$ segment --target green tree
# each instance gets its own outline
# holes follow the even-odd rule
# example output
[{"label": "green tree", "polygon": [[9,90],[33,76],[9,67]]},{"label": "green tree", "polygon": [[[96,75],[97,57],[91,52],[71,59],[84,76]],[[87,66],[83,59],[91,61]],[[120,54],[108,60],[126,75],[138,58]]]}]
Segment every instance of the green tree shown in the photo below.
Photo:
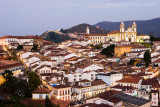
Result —
[{"label": "green tree", "polygon": [[148,67],[151,62],[151,55],[149,50],[146,50],[144,54],[144,58],[143,58],[145,62],[145,66]]},{"label": "green tree", "polygon": [[33,44],[33,48],[30,50],[34,51],[37,51],[38,47],[38,45]]},{"label": "green tree", "polygon": [[2,83],[2,87],[6,90],[4,91],[9,94],[10,96],[11,94],[11,98],[17,100],[21,99],[22,98],[30,98],[32,94],[33,89],[31,84],[30,84],[25,80],[24,80],[14,77],[12,72],[8,70],[6,70],[5,73],[2,74],[6,81],[3,85]]},{"label": "green tree", "polygon": [[6,85],[8,85],[9,82],[9,84],[13,82],[15,79],[13,76],[13,73],[9,70],[5,70],[4,74],[3,72],[2,75],[5,79],[6,82],[4,83],[7,83]]},{"label": "green tree", "polygon": [[60,31],[60,32],[65,33],[67,33],[67,30],[64,30],[63,27]]},{"label": "green tree", "polygon": [[111,45],[106,48],[102,49],[101,54],[105,55],[109,57],[109,56],[112,57],[114,56],[114,49],[115,45],[113,44]]},{"label": "green tree", "polygon": [[23,46],[22,45],[18,45],[17,48],[17,50],[22,50],[23,48]]},{"label": "green tree", "polygon": [[52,104],[49,98],[48,99],[48,95],[46,95],[45,104],[46,107],[52,107]]},{"label": "green tree", "polygon": [[30,72],[28,73],[29,83],[32,84],[33,88],[34,89],[38,88],[39,85],[40,87],[41,81],[38,75],[34,72]]},{"label": "green tree", "polygon": [[95,49],[101,49],[102,48],[102,44],[97,44],[99,45],[95,45]]},{"label": "green tree", "polygon": [[130,63],[129,61],[127,65],[132,65],[137,61],[133,60],[130,60]]}]

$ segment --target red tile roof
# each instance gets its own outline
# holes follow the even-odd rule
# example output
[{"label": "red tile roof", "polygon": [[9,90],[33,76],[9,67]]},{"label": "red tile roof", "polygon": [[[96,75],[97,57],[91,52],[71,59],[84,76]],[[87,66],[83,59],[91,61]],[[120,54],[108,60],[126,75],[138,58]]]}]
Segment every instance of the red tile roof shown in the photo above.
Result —
[{"label": "red tile roof", "polygon": [[140,34],[138,35],[136,36],[149,36],[151,35],[142,34]]},{"label": "red tile roof", "polygon": [[42,87],[38,89],[33,91],[33,93],[50,93],[51,91],[51,90],[44,87]]},{"label": "red tile roof", "polygon": [[68,88],[72,86],[64,85],[58,85],[56,86],[52,87],[58,89],[63,88]]},{"label": "red tile roof", "polygon": [[24,39],[42,39],[42,37],[40,36],[2,36],[4,37],[0,37],[0,39],[11,38]]},{"label": "red tile roof", "polygon": [[120,30],[115,30],[110,32],[107,34],[111,34],[120,33]]},{"label": "red tile roof", "polygon": [[144,78],[142,77],[126,77],[128,78],[124,78],[120,80],[119,80],[115,82],[122,83],[131,83],[138,84],[138,82],[142,79]]},{"label": "red tile roof", "polygon": [[52,103],[53,103],[60,106],[61,107],[69,107],[70,101],[65,101],[56,99],[55,97],[51,97],[50,99]]},{"label": "red tile roof", "polygon": [[87,34],[89,35],[85,35],[88,36],[107,36],[107,34]]}]

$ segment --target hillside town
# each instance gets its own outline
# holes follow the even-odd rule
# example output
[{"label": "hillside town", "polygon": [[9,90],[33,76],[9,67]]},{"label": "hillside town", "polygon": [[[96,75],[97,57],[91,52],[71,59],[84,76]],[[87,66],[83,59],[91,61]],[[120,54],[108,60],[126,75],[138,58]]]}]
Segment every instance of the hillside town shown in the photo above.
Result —
[{"label": "hillside town", "polygon": [[[13,36],[9,35],[0,37],[0,99],[6,101],[13,100],[26,106],[31,106],[35,107],[39,105],[46,106],[46,102],[54,104],[54,107],[71,107],[75,106],[80,107],[143,107],[160,106],[160,75],[159,77],[160,69],[160,41],[151,41],[150,35],[143,34],[139,34],[137,30],[137,25],[135,21],[127,27],[123,21],[119,26],[119,30],[110,31],[108,34],[91,34],[88,25],[86,28],[86,33],[80,34],[76,33],[68,34],[75,40],[67,40],[60,43],[54,43],[50,41],[46,41],[42,36],[35,35],[17,36]],[[58,33],[63,34],[61,31],[55,31]]]}]

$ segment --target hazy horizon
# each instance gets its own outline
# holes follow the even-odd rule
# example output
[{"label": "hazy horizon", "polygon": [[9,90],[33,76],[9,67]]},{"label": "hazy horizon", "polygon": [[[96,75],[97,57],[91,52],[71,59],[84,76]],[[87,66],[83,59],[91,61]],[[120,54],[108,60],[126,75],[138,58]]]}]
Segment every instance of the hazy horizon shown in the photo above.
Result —
[{"label": "hazy horizon", "polygon": [[1,11],[0,18],[0,36],[9,35],[11,35],[22,36],[27,34],[32,35],[39,35],[48,30],[54,30],[63,28],[65,29],[83,23],[87,23],[92,25],[102,21],[106,21],[115,22],[133,20],[148,20],[160,17],[160,0],[151,0],[153,1],[147,0],[75,0],[40,0],[2,0],[4,1],[0,1],[0,13]]}]

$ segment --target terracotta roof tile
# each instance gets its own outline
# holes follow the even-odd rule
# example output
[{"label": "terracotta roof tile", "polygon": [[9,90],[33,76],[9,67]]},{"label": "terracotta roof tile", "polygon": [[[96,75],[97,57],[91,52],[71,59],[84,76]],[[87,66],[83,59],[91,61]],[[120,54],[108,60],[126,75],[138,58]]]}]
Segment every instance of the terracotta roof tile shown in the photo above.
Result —
[{"label": "terracotta roof tile", "polygon": [[142,77],[126,77],[128,78],[124,78],[120,80],[119,80],[115,82],[122,83],[132,83],[136,84],[142,79],[144,78]]},{"label": "terracotta roof tile", "polygon": [[38,89],[33,91],[33,93],[50,93],[51,91],[51,90],[44,87],[42,87]]}]

